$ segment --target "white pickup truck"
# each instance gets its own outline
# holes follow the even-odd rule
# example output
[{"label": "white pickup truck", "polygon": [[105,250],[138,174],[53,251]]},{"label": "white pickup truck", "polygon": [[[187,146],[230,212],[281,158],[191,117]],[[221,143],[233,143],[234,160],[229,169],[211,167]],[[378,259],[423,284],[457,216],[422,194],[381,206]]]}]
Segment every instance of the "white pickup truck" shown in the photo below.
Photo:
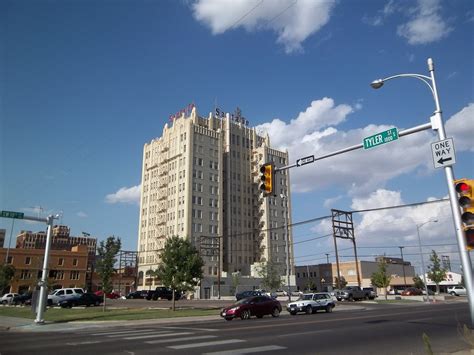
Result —
[{"label": "white pickup truck", "polygon": [[328,313],[332,312],[333,308],[335,307],[335,303],[329,293],[309,293],[307,294],[303,294],[297,301],[293,302],[287,304],[287,310],[291,315],[295,315],[299,312],[304,312],[307,314],[311,314],[315,313],[319,310],[323,310]]}]

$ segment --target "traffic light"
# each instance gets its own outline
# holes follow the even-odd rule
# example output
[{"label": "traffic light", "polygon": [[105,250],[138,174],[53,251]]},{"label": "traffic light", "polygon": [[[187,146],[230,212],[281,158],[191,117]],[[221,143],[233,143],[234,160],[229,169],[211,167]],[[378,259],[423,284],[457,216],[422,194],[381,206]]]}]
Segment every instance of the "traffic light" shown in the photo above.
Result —
[{"label": "traffic light", "polygon": [[260,179],[262,183],[259,188],[263,192],[264,196],[267,196],[272,194],[274,189],[274,164],[272,163],[266,163],[260,167]]},{"label": "traffic light", "polygon": [[474,249],[474,180],[468,179],[460,179],[455,181],[455,189],[459,196],[459,200],[458,201],[462,211],[461,219],[463,224],[467,247],[469,251],[470,250]]}]

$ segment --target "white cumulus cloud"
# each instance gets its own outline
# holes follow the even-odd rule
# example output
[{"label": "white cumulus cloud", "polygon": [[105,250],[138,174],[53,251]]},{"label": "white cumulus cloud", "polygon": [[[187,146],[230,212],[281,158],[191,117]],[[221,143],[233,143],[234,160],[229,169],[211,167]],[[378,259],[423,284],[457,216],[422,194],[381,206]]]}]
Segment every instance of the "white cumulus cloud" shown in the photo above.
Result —
[{"label": "white cumulus cloud", "polygon": [[105,202],[112,204],[120,203],[133,204],[139,205],[140,199],[141,185],[136,185],[138,186],[133,186],[128,188],[124,187],[121,188],[116,192],[112,194],[108,194],[105,198]]},{"label": "white cumulus cloud", "polygon": [[474,103],[469,103],[468,106],[464,107],[461,111],[452,116],[446,123],[446,133],[448,137],[455,136],[455,147],[457,150],[474,152],[474,141],[472,138],[474,135]]},{"label": "white cumulus cloud", "polygon": [[441,9],[440,0],[418,0],[418,5],[414,11],[409,22],[408,22],[397,27],[397,35],[407,38],[409,44],[414,45],[432,43],[446,37],[452,30],[440,15]]},{"label": "white cumulus cloud", "polygon": [[214,35],[221,34],[229,30],[242,27],[250,32],[260,30],[271,30],[277,33],[277,42],[283,44],[287,53],[297,51],[302,49],[301,43],[307,38],[318,31],[329,22],[331,13],[337,1],[333,0],[274,0],[270,1],[258,0],[199,0],[192,4],[192,8],[195,19],[209,27]]},{"label": "white cumulus cloud", "polygon": [[[430,150],[431,144],[436,138],[432,131],[425,131],[403,137],[403,144],[389,144],[370,150],[357,150],[319,160],[302,168],[293,169],[291,173],[292,192],[307,192],[336,184],[345,188],[351,196],[364,195],[384,186],[389,180],[404,174],[433,170]],[[346,131],[338,130],[337,125],[346,120],[356,109],[346,104],[337,104],[330,97],[312,101],[308,108],[287,123],[278,118],[255,127],[260,134],[268,132],[271,144],[278,149],[288,149],[291,164],[301,157],[313,155],[317,158],[354,145],[360,144],[364,138],[393,127],[385,125],[371,125]],[[472,150],[473,144],[469,138],[472,134],[461,129],[468,125],[468,120],[472,120],[473,103],[469,105],[447,121],[446,126],[448,135],[454,137],[457,151]],[[401,131],[404,127],[398,127]]]}]

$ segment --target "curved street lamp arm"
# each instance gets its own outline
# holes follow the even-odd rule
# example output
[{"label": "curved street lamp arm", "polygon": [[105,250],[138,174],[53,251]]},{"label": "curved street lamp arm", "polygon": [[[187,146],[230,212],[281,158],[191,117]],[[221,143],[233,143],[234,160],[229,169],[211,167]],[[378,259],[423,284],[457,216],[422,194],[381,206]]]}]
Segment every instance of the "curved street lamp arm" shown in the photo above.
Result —
[{"label": "curved street lamp arm", "polygon": [[417,74],[398,74],[380,80],[383,82],[393,79],[401,77],[410,77],[415,78],[424,82],[429,88],[434,98],[435,98],[435,93],[433,88],[431,84],[429,83],[432,83],[432,79],[429,77],[425,75]]}]

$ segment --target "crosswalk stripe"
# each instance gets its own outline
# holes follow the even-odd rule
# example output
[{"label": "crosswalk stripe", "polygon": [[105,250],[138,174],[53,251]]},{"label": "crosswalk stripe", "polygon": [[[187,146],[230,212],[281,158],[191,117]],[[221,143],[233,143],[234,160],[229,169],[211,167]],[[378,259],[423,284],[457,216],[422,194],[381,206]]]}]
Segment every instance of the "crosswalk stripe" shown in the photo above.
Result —
[{"label": "crosswalk stripe", "polygon": [[286,347],[279,346],[273,345],[268,345],[270,346],[265,346],[249,348],[231,350],[214,352],[206,353],[202,355],[235,355],[262,352],[280,350],[286,349]]},{"label": "crosswalk stripe", "polygon": [[218,329],[207,328],[203,328],[181,327],[169,326],[161,327],[161,328],[166,329],[178,329],[182,330],[183,329],[187,329],[199,331],[216,332],[220,330]]},{"label": "crosswalk stripe", "polygon": [[94,333],[90,335],[97,336],[105,336],[112,335],[127,334],[138,333],[151,332],[157,330],[155,329],[145,329],[141,330],[120,330],[105,332]]},{"label": "crosswalk stripe", "polygon": [[74,346],[83,345],[96,344],[102,342],[100,341],[84,341],[82,342],[78,342],[66,343],[66,345]]},{"label": "crosswalk stripe", "polygon": [[141,339],[154,338],[165,337],[183,335],[185,335],[194,334],[190,332],[173,333],[171,332],[159,332],[162,333],[167,333],[165,334],[156,334],[139,336],[127,337],[122,338],[125,340],[134,340]]},{"label": "crosswalk stripe", "polygon": [[184,349],[198,347],[202,347],[218,345],[229,344],[234,343],[245,342],[245,340],[235,339],[231,339],[227,340],[223,340],[206,342],[204,342],[191,344],[168,346],[168,348],[177,349]]},{"label": "crosswalk stripe", "polygon": [[203,336],[183,337],[184,338],[172,339],[165,339],[157,340],[147,341],[144,343],[151,344],[157,344],[171,342],[181,342],[193,340],[208,339],[212,338],[216,338],[218,336],[212,335],[203,335]]},{"label": "crosswalk stripe", "polygon": [[161,332],[154,330],[151,331],[142,332],[138,333],[139,332],[131,333],[132,332],[118,334],[108,335],[107,336],[107,337],[112,338],[118,338],[130,335],[142,335],[151,334],[168,333],[172,331],[161,331]]}]

